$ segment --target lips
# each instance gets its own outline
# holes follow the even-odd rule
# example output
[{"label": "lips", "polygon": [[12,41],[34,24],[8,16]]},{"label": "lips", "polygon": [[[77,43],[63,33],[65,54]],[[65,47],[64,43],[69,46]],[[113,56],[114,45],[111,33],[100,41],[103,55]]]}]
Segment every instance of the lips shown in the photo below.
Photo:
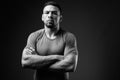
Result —
[{"label": "lips", "polygon": [[52,20],[47,20],[50,21],[54,21]]},{"label": "lips", "polygon": [[47,20],[47,22],[51,23],[55,22],[52,20]]}]

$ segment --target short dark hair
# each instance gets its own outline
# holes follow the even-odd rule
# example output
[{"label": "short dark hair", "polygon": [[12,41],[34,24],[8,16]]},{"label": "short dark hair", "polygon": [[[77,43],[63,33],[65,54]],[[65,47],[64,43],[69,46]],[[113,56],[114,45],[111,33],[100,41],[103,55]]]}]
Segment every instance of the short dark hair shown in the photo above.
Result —
[{"label": "short dark hair", "polygon": [[49,5],[51,5],[55,6],[59,9],[60,13],[61,14],[62,14],[62,10],[60,6],[60,5],[53,1],[49,1],[45,3],[43,7],[43,8]]}]

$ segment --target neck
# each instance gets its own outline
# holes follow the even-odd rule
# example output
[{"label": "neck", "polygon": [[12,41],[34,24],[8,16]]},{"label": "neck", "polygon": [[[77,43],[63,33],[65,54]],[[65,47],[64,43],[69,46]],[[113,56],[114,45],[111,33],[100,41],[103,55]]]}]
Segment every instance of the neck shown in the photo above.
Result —
[{"label": "neck", "polygon": [[57,28],[51,29],[53,28],[47,28],[49,27],[45,26],[45,32],[48,38],[53,39],[57,38],[56,37],[56,35],[59,30],[59,26],[55,27]]}]

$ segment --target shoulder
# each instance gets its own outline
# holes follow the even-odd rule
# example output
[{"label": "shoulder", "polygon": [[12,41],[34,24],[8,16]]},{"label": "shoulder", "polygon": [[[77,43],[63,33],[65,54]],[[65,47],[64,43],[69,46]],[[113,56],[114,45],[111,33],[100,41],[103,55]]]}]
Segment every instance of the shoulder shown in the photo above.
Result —
[{"label": "shoulder", "polygon": [[30,34],[28,38],[36,38],[44,32],[44,29],[40,29],[31,33]]},{"label": "shoulder", "polygon": [[42,34],[44,31],[44,29],[40,29],[38,30],[33,32],[28,36],[36,36]]},{"label": "shoulder", "polygon": [[65,31],[63,35],[63,38],[66,45],[73,46],[76,44],[76,38],[74,34],[70,32],[66,31]]},{"label": "shoulder", "polygon": [[75,47],[76,45],[76,38],[74,34],[70,32],[65,32],[64,35],[64,41],[66,45],[67,46],[71,47]]},{"label": "shoulder", "polygon": [[64,39],[67,40],[73,40],[71,41],[76,40],[76,38],[74,34],[70,32],[67,32],[67,30],[64,34]]}]

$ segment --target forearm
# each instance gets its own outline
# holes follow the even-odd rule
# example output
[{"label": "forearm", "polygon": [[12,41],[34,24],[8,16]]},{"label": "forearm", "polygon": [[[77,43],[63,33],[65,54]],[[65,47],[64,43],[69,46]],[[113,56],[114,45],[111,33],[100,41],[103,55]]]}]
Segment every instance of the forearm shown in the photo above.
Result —
[{"label": "forearm", "polygon": [[29,55],[24,59],[22,60],[23,66],[24,67],[29,68],[38,69],[49,66],[50,65],[56,62],[57,61],[58,61],[57,57],[59,56],[55,55],[43,56],[37,55]]},{"label": "forearm", "polygon": [[63,61],[59,61],[61,62],[57,62],[49,67],[50,70],[54,71],[58,71],[59,73],[59,71],[62,72],[72,72],[73,70],[73,64]]},{"label": "forearm", "polygon": [[67,57],[63,60],[59,61],[55,63],[48,68],[51,70],[56,71],[69,72],[73,72],[75,69],[76,61],[75,60],[75,56],[73,57],[74,56],[69,56]]}]

